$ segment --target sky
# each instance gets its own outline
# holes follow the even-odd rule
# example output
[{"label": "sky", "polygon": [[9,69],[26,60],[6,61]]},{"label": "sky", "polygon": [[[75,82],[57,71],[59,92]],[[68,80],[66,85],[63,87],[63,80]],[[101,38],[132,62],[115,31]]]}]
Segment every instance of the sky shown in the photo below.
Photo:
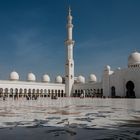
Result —
[{"label": "sky", "polygon": [[11,71],[17,71],[20,76],[20,80],[26,80],[27,74],[32,71],[36,76],[38,81],[40,81],[43,74],[50,74],[52,82],[57,75],[65,76],[65,67],[64,69],[66,54],[66,46],[63,44],[66,39],[66,19],[69,5],[71,6],[74,26],[73,33],[73,38],[75,41],[74,51],[75,71],[75,76],[83,75],[87,78],[92,73],[96,75],[100,81],[103,70],[106,65],[110,65],[112,70],[114,70],[118,67],[124,68],[127,67],[127,60],[129,55],[135,50],[140,51],[140,0],[0,0],[0,79],[8,79]]}]

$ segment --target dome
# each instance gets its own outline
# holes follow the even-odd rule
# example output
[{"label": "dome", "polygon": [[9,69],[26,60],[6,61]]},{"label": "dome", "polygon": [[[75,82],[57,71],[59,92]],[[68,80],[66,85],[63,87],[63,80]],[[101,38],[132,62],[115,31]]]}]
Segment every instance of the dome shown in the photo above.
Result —
[{"label": "dome", "polygon": [[77,82],[80,83],[85,83],[85,77],[84,77],[80,75],[79,77],[78,75]]},{"label": "dome", "polygon": [[89,82],[97,82],[97,79],[95,75],[94,74],[90,74],[89,78]]},{"label": "dome", "polygon": [[121,70],[120,66],[119,68],[118,66],[117,70]]},{"label": "dome", "polygon": [[45,74],[46,75],[43,75],[42,81],[45,82],[50,82],[50,78],[49,75]]},{"label": "dome", "polygon": [[62,83],[62,81],[63,81],[61,76],[57,76],[55,80],[57,84],[58,83]]},{"label": "dome", "polygon": [[134,52],[131,54],[130,55],[128,58],[128,65],[129,67],[134,66],[136,66],[140,64],[140,53],[138,52]]},{"label": "dome", "polygon": [[15,71],[14,71],[10,73],[10,80],[19,80],[19,74]]},{"label": "dome", "polygon": [[108,65],[106,65],[104,69],[106,71],[110,71],[111,67]]},{"label": "dome", "polygon": [[36,78],[34,74],[32,73],[28,73],[27,80],[30,81],[36,81]]}]

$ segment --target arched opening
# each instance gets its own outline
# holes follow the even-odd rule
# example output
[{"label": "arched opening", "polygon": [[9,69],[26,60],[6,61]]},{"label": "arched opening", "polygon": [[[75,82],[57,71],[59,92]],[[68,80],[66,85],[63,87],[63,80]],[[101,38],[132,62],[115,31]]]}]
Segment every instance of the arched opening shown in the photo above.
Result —
[{"label": "arched opening", "polygon": [[0,88],[0,97],[4,96],[3,95],[3,90],[4,89]]},{"label": "arched opening", "polygon": [[22,96],[23,92],[23,91],[20,87],[19,92],[19,97],[22,97],[23,95]]},{"label": "arched opening", "polygon": [[47,97],[47,91],[48,90],[44,89],[44,97]]},{"label": "arched opening", "polygon": [[80,97],[81,91],[79,89],[78,92],[77,97]]},{"label": "arched opening", "polygon": [[36,96],[39,97],[40,90],[38,89],[36,89]]},{"label": "arched opening", "polygon": [[13,88],[10,88],[10,97],[13,97]]},{"label": "arched opening", "polygon": [[100,90],[98,89],[97,88],[96,97],[99,97],[100,95]]},{"label": "arched opening", "polygon": [[53,96],[54,98],[54,90],[51,90],[50,96],[52,100]]},{"label": "arched opening", "polygon": [[85,97],[87,97],[88,90],[86,88],[85,91]]},{"label": "arched opening", "polygon": [[43,96],[44,92],[43,94],[43,89],[41,89],[40,92],[40,97],[43,97],[44,95]]},{"label": "arched opening", "polygon": [[84,90],[81,90],[80,97],[80,98],[84,98]]},{"label": "arched opening", "polygon": [[32,90],[30,88],[29,90],[28,88],[28,92],[30,95]]},{"label": "arched opening", "polygon": [[60,90],[58,90],[58,97],[60,97]]},{"label": "arched opening", "polygon": [[16,87],[15,92],[17,95],[18,93],[18,89]]},{"label": "arched opening", "polygon": [[31,99],[31,91],[33,90],[29,89],[28,90],[28,94],[27,92],[28,99]]},{"label": "arched opening", "polygon": [[101,97],[103,97],[103,89],[101,89]]},{"label": "arched opening", "polygon": [[77,91],[76,89],[73,95],[75,97],[76,97],[78,92]]},{"label": "arched opening", "polygon": [[35,88],[34,90],[33,88],[32,93],[35,94],[36,92]]},{"label": "arched opening", "polygon": [[126,84],[126,90],[127,88],[126,94],[126,98],[136,98],[134,90],[135,86],[133,82],[132,81],[128,81]]},{"label": "arched opening", "polygon": [[4,97],[8,97],[8,88],[5,88]]},{"label": "arched opening", "polygon": [[88,91],[87,96],[88,97],[90,97],[90,89],[87,89],[87,93]]},{"label": "arched opening", "polygon": [[28,96],[27,95],[27,89],[24,89],[24,97]]},{"label": "arched opening", "polygon": [[27,89],[24,89],[24,93],[27,93]]},{"label": "arched opening", "polygon": [[18,89],[16,87],[15,90],[14,99],[18,99],[18,95],[20,95],[18,93]]},{"label": "arched opening", "polygon": [[61,97],[64,97],[63,93],[64,95],[64,93],[63,89],[62,91],[61,89]]},{"label": "arched opening", "polygon": [[39,94],[40,93],[38,88],[37,90],[37,94]]},{"label": "arched opening", "polygon": [[111,88],[111,96],[112,98],[116,97],[116,93],[115,88],[113,85]]},{"label": "arched opening", "polygon": [[48,97],[50,97],[50,89],[48,89]]},{"label": "arched opening", "polygon": [[91,97],[95,96],[93,94],[93,89],[90,89],[90,97]]},{"label": "arched opening", "polygon": [[93,97],[97,96],[96,95],[96,89],[93,89]]},{"label": "arched opening", "polygon": [[36,90],[34,89],[32,89],[32,99],[36,99],[35,100],[37,99]]}]

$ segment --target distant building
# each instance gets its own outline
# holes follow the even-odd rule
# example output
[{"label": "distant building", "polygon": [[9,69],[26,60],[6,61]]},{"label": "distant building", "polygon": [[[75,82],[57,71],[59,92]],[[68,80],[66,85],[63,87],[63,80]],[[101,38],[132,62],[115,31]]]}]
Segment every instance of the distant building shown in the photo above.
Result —
[{"label": "distant building", "polygon": [[128,58],[128,68],[117,68],[116,70],[112,71],[110,66],[106,66],[104,69],[101,82],[97,82],[96,80],[96,76],[94,75],[90,75],[88,83],[83,83],[82,79],[80,79],[80,83],[78,83],[73,85],[73,92],[75,96],[79,96],[83,93],[85,93],[85,96],[102,96],[100,95],[107,97],[119,97],[136,98],[140,98],[140,54],[139,52],[135,52],[131,54],[130,55]]},{"label": "distant building", "polygon": [[9,79],[10,80],[0,80],[0,97],[12,97],[16,98],[21,97],[27,97],[31,98],[36,96],[37,97],[54,97],[52,96],[59,97],[71,96],[78,97],[112,97],[112,98],[116,97],[139,98],[140,98],[140,54],[139,52],[135,52],[131,54],[128,58],[128,68],[120,69],[122,68],[117,68],[116,70],[112,71],[110,66],[106,66],[103,71],[102,80],[98,82],[96,77],[94,74],[90,74],[88,81],[85,81],[85,78],[81,75],[77,77],[74,76],[74,64],[73,53],[74,41],[72,37],[73,33],[72,34],[73,28],[71,10],[70,8],[69,8],[67,20],[67,38],[65,42],[66,48],[66,54],[65,71],[65,75],[64,77],[58,76],[55,78],[55,83],[51,83],[50,78],[47,74],[43,75],[42,80],[41,82],[36,82],[36,76],[32,73],[28,73],[27,77],[27,81],[20,81],[20,77],[18,73],[15,71],[11,72]]}]

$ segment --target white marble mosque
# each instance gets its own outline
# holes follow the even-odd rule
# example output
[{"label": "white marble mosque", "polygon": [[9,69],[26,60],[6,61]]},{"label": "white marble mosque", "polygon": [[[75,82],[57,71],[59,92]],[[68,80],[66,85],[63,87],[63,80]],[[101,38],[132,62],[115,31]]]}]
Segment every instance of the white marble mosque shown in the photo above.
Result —
[{"label": "white marble mosque", "polygon": [[74,74],[74,64],[73,53],[74,41],[72,37],[73,33],[72,34],[73,28],[71,10],[70,8],[69,8],[67,20],[67,38],[65,42],[66,50],[65,76],[57,76],[54,83],[51,83],[50,78],[47,74],[43,75],[42,80],[41,82],[36,82],[36,76],[32,73],[28,73],[27,77],[27,81],[22,81],[20,78],[19,74],[15,71],[11,72],[10,77],[9,75],[9,80],[0,80],[0,97],[12,97],[16,98],[21,97],[26,97],[28,96],[29,98],[34,97],[67,97],[71,96],[78,97],[119,97],[136,98],[140,98],[140,53],[138,52],[133,52],[128,58],[128,67],[126,68],[117,68],[117,69],[113,71],[110,66],[106,65],[103,71],[102,77],[102,81],[97,81],[95,74],[90,74],[89,79],[87,80],[82,76],[81,75],[76,77]]}]

